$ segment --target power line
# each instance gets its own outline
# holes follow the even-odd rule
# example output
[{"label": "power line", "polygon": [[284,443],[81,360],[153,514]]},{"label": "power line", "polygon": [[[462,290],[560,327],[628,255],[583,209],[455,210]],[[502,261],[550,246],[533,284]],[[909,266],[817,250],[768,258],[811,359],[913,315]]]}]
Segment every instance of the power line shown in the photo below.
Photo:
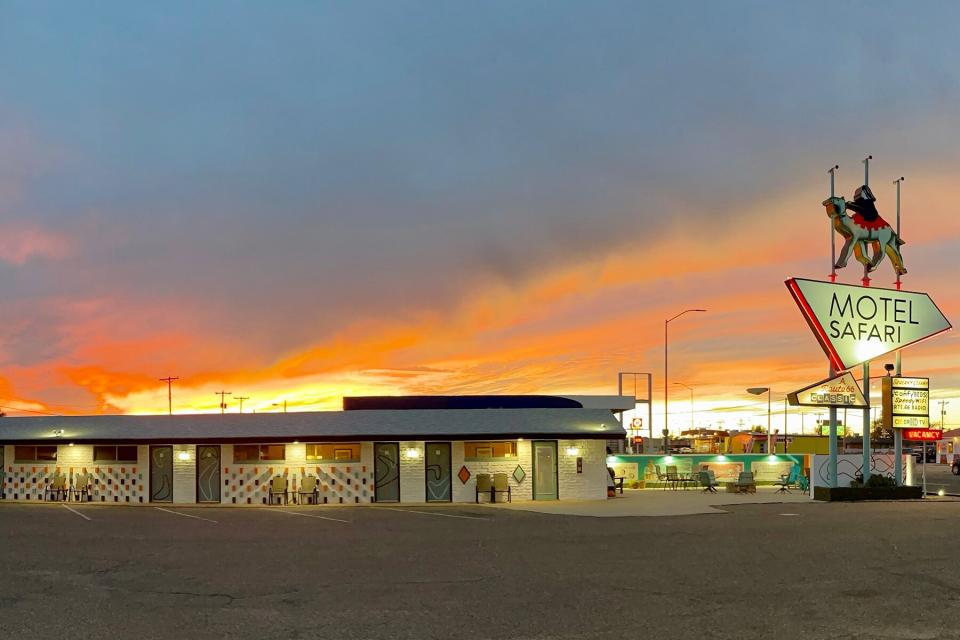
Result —
[{"label": "power line", "polygon": [[168,387],[168,415],[172,415],[172,382],[179,379],[179,377],[165,377],[158,380],[162,382],[166,382]]},{"label": "power line", "polygon": [[244,396],[234,396],[234,400],[235,399],[239,401],[239,413],[243,414],[243,401],[251,398]]},{"label": "power line", "polygon": [[224,391],[220,391],[215,393],[215,395],[220,395],[221,399],[220,406],[222,415],[224,414],[228,404],[225,403],[225,395],[232,395],[232,392]]}]

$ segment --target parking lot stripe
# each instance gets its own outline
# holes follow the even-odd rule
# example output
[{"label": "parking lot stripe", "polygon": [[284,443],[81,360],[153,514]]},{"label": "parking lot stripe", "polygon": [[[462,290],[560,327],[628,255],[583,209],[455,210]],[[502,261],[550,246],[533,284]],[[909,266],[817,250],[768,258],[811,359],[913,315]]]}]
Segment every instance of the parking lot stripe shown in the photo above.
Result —
[{"label": "parking lot stripe", "polygon": [[91,521],[92,519],[84,514],[64,504],[60,505],[62,506],[71,512],[83,518],[88,521]]},{"label": "parking lot stripe", "polygon": [[351,523],[351,521],[333,518],[311,514],[307,514],[293,511],[289,511],[278,509],[267,509],[268,511],[272,511],[285,514],[299,516],[308,517],[332,521],[344,523]]},{"label": "parking lot stripe", "polygon": [[412,513],[435,516],[443,517],[467,519],[482,520],[490,520],[490,518],[484,517],[459,515],[453,514],[448,514],[436,512],[412,510],[413,509],[406,509],[385,507],[381,507],[382,509],[387,510]]},{"label": "parking lot stripe", "polygon": [[159,507],[155,507],[155,509],[168,513],[180,516],[201,520],[213,523],[218,523],[214,520],[193,515],[179,512]]}]

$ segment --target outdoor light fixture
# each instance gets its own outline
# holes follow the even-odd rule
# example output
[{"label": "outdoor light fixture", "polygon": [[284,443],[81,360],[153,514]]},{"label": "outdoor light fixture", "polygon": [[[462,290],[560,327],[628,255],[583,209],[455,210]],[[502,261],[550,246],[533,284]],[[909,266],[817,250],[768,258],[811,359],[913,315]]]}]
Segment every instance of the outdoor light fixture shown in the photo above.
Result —
[{"label": "outdoor light fixture", "polygon": [[665,462],[673,462],[674,459],[672,455],[667,455],[665,458]]},{"label": "outdoor light fixture", "polygon": [[53,437],[62,437],[64,434],[64,430],[62,429],[55,429],[52,431]]},{"label": "outdoor light fixture", "polygon": [[938,496],[942,497],[945,496],[945,491],[942,487],[938,492]]},{"label": "outdoor light fixture", "polygon": [[575,446],[571,446],[566,449],[566,454],[569,456],[577,456],[579,453],[579,448]]},{"label": "outdoor light fixture", "polygon": [[190,459],[190,455],[189,451],[183,450],[178,452],[177,456],[178,460],[183,461],[189,461]]},{"label": "outdoor light fixture", "polygon": [[69,443],[68,444],[69,447],[73,447],[75,443],[71,442]]},{"label": "outdoor light fixture", "polygon": [[405,454],[408,459],[417,459],[421,456],[419,448],[410,448],[406,449]]}]

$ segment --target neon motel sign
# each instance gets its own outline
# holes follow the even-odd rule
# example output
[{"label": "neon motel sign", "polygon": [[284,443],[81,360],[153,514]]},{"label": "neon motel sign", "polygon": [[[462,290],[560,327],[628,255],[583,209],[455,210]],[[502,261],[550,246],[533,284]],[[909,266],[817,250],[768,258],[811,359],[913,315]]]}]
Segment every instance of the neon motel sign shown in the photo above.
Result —
[{"label": "neon motel sign", "polygon": [[867,401],[859,386],[851,373],[846,372],[838,376],[824,380],[794,392],[787,394],[788,401],[793,406],[835,407],[848,408],[864,408],[869,406]]},{"label": "neon motel sign", "polygon": [[924,293],[871,288],[796,278],[785,281],[787,287],[828,358],[835,371],[842,371],[934,336],[950,329],[951,325],[929,296]]}]

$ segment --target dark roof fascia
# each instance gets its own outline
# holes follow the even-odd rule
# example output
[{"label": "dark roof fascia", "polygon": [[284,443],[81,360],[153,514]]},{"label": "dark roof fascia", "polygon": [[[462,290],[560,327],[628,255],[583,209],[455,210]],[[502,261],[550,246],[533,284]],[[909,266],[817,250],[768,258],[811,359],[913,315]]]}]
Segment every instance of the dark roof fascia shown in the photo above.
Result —
[{"label": "dark roof fascia", "polygon": [[395,434],[383,436],[369,435],[359,436],[344,436],[326,435],[321,437],[313,435],[305,436],[280,436],[248,437],[172,438],[111,439],[97,438],[88,439],[80,438],[66,439],[52,438],[25,440],[4,440],[0,437],[0,446],[4,444],[18,446],[83,444],[88,445],[155,445],[178,444],[265,444],[273,443],[286,444],[297,442],[307,443],[335,442],[395,442],[418,441],[434,442],[443,441],[500,441],[526,439],[531,441],[548,440],[615,440],[625,436],[625,432],[600,432],[602,433],[566,434],[484,434],[474,435],[454,434],[404,434],[404,438],[397,438]]}]

